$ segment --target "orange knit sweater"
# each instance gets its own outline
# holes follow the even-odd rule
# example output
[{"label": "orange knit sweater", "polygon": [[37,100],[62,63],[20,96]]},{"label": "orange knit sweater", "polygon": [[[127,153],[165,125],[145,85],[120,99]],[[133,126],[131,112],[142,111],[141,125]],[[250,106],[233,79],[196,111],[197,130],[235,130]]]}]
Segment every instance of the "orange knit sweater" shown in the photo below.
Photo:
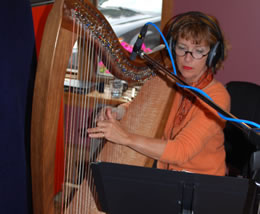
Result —
[{"label": "orange knit sweater", "polygon": [[[169,139],[167,143],[163,154],[158,162],[158,168],[181,171],[186,171],[196,173],[224,176],[226,171],[224,143],[224,136],[223,129],[225,125],[225,121],[221,119],[215,110],[199,99],[197,99],[185,118],[180,124],[179,126],[172,129],[172,124],[181,101],[182,97],[181,93],[177,91],[168,120],[165,130],[165,135],[166,139]],[[228,93],[224,86],[218,81],[215,80],[207,86],[204,90],[214,101],[219,106],[225,110],[230,111],[230,98]],[[170,139],[171,135],[176,137]]]}]

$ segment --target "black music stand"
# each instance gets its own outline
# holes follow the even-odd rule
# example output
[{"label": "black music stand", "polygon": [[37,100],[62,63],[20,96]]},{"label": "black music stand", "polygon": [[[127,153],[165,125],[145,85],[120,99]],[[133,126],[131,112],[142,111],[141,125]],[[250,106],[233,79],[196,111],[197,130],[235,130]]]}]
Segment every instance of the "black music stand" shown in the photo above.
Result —
[{"label": "black music stand", "polygon": [[180,214],[184,213],[189,214],[229,214],[233,213],[238,214],[249,214],[253,213],[253,209],[256,191],[256,186],[252,180],[241,178],[214,176],[164,170],[103,162],[91,163],[91,168],[93,173],[93,177],[102,211],[111,214]]}]

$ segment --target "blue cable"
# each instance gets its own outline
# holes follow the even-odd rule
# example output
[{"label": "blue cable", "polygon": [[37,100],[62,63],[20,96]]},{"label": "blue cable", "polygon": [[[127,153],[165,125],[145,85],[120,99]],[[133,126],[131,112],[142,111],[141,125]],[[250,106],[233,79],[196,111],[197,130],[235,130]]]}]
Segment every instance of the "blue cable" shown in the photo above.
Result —
[{"label": "blue cable", "polygon": [[[168,43],[165,38],[161,31],[155,24],[151,22],[148,22],[144,25],[151,25],[155,27],[156,29],[160,34],[165,44],[167,50],[170,57],[171,62],[173,67],[173,74],[177,76],[176,68],[172,54],[168,45]],[[233,122],[240,123],[240,124],[243,123],[251,125],[259,129],[260,129],[260,125],[254,122],[246,120],[238,119],[227,117],[222,114],[218,112],[219,115],[222,119]],[[201,94],[212,101],[213,103],[213,100],[208,94],[201,90],[195,87],[183,85],[179,83],[176,82],[177,85],[183,88],[187,88],[191,90],[195,91]],[[259,131],[260,131],[260,130],[256,130]]]}]

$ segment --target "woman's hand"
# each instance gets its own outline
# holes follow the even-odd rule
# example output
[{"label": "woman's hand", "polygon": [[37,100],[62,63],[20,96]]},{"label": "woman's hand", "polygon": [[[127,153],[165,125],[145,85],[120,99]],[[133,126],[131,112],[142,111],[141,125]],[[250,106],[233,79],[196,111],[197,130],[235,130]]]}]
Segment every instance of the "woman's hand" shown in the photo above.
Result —
[{"label": "woman's hand", "polygon": [[113,108],[107,107],[103,113],[99,118],[101,119],[97,121],[97,127],[88,129],[89,137],[94,138],[103,138],[103,137],[110,141],[118,144],[127,145],[127,144],[130,134],[122,128],[120,123],[118,122],[115,113],[112,109]]},{"label": "woman's hand", "polygon": [[90,138],[105,138],[109,141],[118,144],[122,145],[127,146],[142,154],[155,159],[159,159],[163,153],[167,140],[151,138],[135,134],[130,133],[123,129],[119,121],[114,118],[113,113],[111,107],[106,110],[105,120],[101,120],[97,122],[97,127],[93,128],[90,128],[87,130]]},{"label": "woman's hand", "polygon": [[115,107],[107,106],[103,108],[98,112],[98,113],[95,120],[97,121],[95,122],[101,121],[108,120],[107,111],[110,111],[113,118],[117,120],[121,120],[122,119],[124,115],[126,110],[124,110],[126,109],[122,106]]},{"label": "woman's hand", "polygon": [[[99,110],[97,115],[95,119],[96,122],[101,121],[108,120],[107,113],[106,113],[109,108],[111,112],[113,108],[114,109],[115,107],[110,106],[106,106],[104,107]],[[116,112],[112,113],[112,115],[115,119],[116,117]]]}]

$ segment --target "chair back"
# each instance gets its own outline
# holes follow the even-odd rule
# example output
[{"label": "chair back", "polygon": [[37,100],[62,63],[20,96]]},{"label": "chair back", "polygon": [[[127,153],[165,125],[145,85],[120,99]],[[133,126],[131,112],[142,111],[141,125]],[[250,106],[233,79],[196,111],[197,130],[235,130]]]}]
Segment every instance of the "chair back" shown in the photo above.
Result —
[{"label": "chair back", "polygon": [[[224,130],[225,136],[225,146],[227,155],[226,160],[228,166],[230,170],[229,174],[232,176],[242,175],[244,177],[248,177],[250,174],[248,165],[252,153],[256,151],[256,146],[251,143],[248,138],[241,130],[233,125],[228,121]],[[232,81],[228,83],[227,82],[226,87],[231,97],[231,113],[240,119],[244,119],[258,123],[260,122],[260,86],[254,83],[249,82],[237,81]]]}]

